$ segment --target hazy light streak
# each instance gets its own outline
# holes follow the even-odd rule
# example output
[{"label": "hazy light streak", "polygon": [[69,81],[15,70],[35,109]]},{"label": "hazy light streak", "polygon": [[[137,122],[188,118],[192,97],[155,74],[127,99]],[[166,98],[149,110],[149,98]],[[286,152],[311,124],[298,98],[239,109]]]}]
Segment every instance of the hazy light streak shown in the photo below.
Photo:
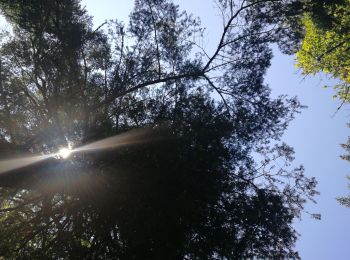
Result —
[{"label": "hazy light streak", "polygon": [[45,155],[39,155],[29,156],[13,159],[0,160],[0,174],[10,171],[25,167],[38,162],[49,158],[66,159],[73,153],[85,152],[119,148],[124,146],[142,143],[159,139],[150,137],[151,129],[142,129],[140,130],[132,130],[128,132],[87,144],[77,148],[73,149],[68,148],[64,148],[60,149],[57,153],[53,153]]},{"label": "hazy light streak", "polygon": [[15,159],[1,160],[0,163],[0,174],[17,169],[25,167],[38,162],[49,158],[55,156],[51,154],[49,155],[41,155],[24,157]]},{"label": "hazy light streak", "polygon": [[133,130],[126,133],[121,134],[111,137],[100,140],[77,148],[72,150],[72,152],[85,152],[101,150],[108,149],[112,149],[119,148],[123,146],[131,145],[146,142],[150,140],[150,139],[151,138],[146,135],[151,132],[150,131],[149,129],[144,129],[140,130]]}]

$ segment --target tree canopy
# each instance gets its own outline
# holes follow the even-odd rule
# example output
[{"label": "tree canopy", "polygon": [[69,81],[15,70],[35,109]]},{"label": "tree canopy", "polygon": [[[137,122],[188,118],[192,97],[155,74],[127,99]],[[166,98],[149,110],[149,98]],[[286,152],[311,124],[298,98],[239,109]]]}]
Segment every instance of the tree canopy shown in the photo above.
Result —
[{"label": "tree canopy", "polygon": [[350,1],[336,1],[336,3],[316,5],[315,10],[305,13],[303,20],[305,28],[305,35],[300,49],[297,54],[297,67],[301,68],[305,74],[314,74],[319,72],[323,72],[343,81],[344,82],[336,86],[338,90],[337,96],[343,101],[349,102],[349,88],[350,78],[349,69],[350,47],[349,43],[350,35]]},{"label": "tree canopy", "polygon": [[[278,37],[277,42],[281,51],[287,54],[296,54],[296,67],[299,68],[304,75],[314,75],[318,73],[324,73],[340,81],[332,86],[336,91],[333,97],[339,99],[341,103],[336,112],[342,108],[344,104],[349,104],[350,98],[349,90],[350,78],[350,69],[349,65],[350,51],[350,2],[347,0],[321,0],[317,1],[303,0],[293,1],[288,7],[286,12],[281,16],[280,23],[288,29],[281,29],[283,37]],[[344,205],[349,205],[349,198],[343,197],[337,200]],[[349,153],[349,148],[350,138],[347,143],[341,146]],[[350,160],[349,155],[345,155],[340,157],[346,160]]]},{"label": "tree canopy", "polygon": [[118,20],[108,22],[94,29],[90,17],[77,0],[27,1],[0,1],[0,8],[12,26],[12,31],[2,33],[0,83],[0,152],[3,159],[15,154],[19,156],[55,154],[61,146],[92,147],[95,141],[120,137],[118,145],[122,147],[78,152],[65,160],[53,157],[0,175],[1,197],[0,222],[0,256],[11,259],[41,258],[100,259],[183,259],[299,258],[294,246],[297,234],[292,225],[294,219],[300,216],[304,203],[315,195],[315,179],[306,177],[302,166],[293,166],[293,149],[279,140],[301,106],[296,99],[283,96],[272,99],[269,88],[264,82],[264,76],[272,58],[270,44],[285,37],[286,31],[276,14],[287,12],[292,1],[218,1],[224,23],[216,50],[209,54],[200,44],[203,34],[199,19],[184,12],[170,0],[137,0],[128,25]]}]

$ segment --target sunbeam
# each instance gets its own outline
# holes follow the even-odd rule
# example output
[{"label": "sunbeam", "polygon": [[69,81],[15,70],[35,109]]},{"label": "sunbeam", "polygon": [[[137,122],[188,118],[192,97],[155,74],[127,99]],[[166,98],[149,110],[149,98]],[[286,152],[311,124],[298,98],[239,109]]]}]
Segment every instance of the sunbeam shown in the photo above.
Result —
[{"label": "sunbeam", "polygon": [[28,156],[12,159],[0,160],[0,174],[21,168],[37,163],[46,159],[55,157],[55,158],[64,160],[69,158],[73,153],[91,152],[95,151],[113,149],[119,148],[124,146],[138,144],[156,140],[160,138],[151,137],[151,129],[141,129],[139,130],[132,130],[122,134],[107,138],[94,142],[75,148],[76,149],[64,148],[60,149],[57,153],[53,153],[45,155],[34,155]]},{"label": "sunbeam", "polygon": [[13,159],[9,159],[0,161],[0,174],[10,171],[25,167],[33,164],[43,160],[47,159],[56,155],[57,154],[51,154],[47,155],[42,155],[30,156]]},{"label": "sunbeam", "polygon": [[109,149],[114,149],[129,145],[138,144],[150,141],[154,141],[158,138],[151,138],[150,133],[151,133],[151,129],[142,129],[140,130],[132,130],[125,133],[114,136],[107,138],[94,142],[87,144],[72,150],[72,152],[85,152],[102,150]]}]

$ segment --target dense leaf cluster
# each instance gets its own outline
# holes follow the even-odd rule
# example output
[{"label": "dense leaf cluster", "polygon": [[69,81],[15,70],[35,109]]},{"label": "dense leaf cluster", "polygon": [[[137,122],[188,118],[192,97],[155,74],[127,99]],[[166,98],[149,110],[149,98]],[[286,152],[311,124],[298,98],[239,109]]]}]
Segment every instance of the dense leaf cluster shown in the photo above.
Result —
[{"label": "dense leaf cluster", "polygon": [[335,78],[341,79],[342,83],[335,86],[337,91],[336,97],[345,102],[349,102],[349,85],[350,81],[349,54],[350,47],[349,43],[350,31],[350,1],[336,1],[331,3],[321,5],[317,3],[310,12],[305,13],[303,20],[303,24],[305,28],[305,35],[300,49],[297,54],[297,66],[301,68],[304,74],[314,74],[320,72],[330,74]]}]

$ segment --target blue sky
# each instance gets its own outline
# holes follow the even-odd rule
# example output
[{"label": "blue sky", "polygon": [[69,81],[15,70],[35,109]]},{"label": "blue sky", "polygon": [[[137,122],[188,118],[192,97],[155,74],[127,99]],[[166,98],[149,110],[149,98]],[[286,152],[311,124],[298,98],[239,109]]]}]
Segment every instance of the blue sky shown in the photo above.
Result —
[{"label": "blue sky", "polygon": [[[332,84],[324,74],[305,78],[294,67],[294,57],[282,54],[274,47],[274,57],[265,82],[271,86],[274,95],[283,94],[298,96],[303,105],[309,106],[291,123],[282,140],[294,147],[296,154],[296,163],[305,165],[307,176],[315,176],[319,182],[318,189],[321,193],[317,198],[318,204],[307,203],[306,211],[322,214],[322,221],[317,221],[312,219],[305,213],[301,221],[296,220],[295,226],[300,235],[297,247],[303,259],[336,260],[350,259],[350,254],[348,247],[350,240],[350,209],[339,205],[335,198],[349,193],[346,176],[349,172],[349,163],[341,160],[339,156],[344,153],[340,144],[345,142],[350,134],[350,129],[346,125],[350,120],[350,109],[346,106],[333,117],[340,102],[332,99],[334,93],[332,89],[324,89],[323,85]],[[219,15],[212,0],[175,0],[181,8],[201,18],[202,26],[207,27],[205,45],[210,50],[215,48],[222,29],[222,26]],[[125,22],[133,5],[133,0],[82,0],[83,4],[94,18],[95,27],[101,24],[107,19],[117,19]]]}]

